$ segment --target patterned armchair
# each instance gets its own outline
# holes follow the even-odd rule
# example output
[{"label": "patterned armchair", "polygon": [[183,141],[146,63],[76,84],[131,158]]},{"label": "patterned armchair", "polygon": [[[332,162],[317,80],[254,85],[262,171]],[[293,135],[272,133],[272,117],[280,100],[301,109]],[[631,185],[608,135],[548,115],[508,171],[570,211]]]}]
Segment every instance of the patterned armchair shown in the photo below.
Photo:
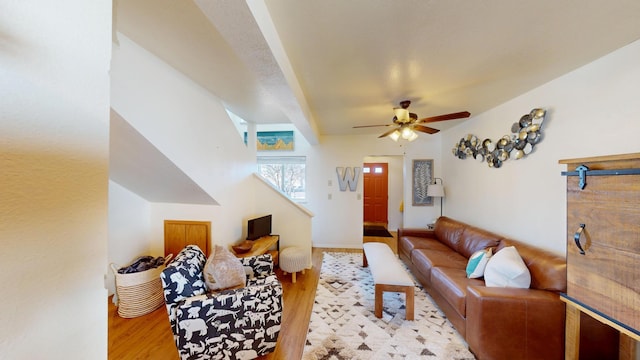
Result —
[{"label": "patterned armchair", "polygon": [[253,270],[253,275],[248,277],[246,287],[233,290],[227,290],[216,293],[208,293],[204,280],[202,270],[206,262],[205,254],[195,245],[189,245],[183,249],[161,274],[167,312],[178,351],[182,360],[207,359],[251,359],[272,352],[275,348],[280,329],[282,310],[282,286],[274,274],[272,258],[268,254],[241,259],[243,265]]}]

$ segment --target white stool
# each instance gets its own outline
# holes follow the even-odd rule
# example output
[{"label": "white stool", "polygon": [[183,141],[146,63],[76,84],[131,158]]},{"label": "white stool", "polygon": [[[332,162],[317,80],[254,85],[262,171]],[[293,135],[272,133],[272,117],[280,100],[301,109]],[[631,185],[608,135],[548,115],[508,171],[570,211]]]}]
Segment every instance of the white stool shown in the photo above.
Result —
[{"label": "white stool", "polygon": [[282,250],[279,255],[279,265],[285,274],[290,272],[292,275],[292,282],[295,283],[296,281],[296,272],[302,272],[303,275],[305,270],[308,267],[311,261],[309,251],[301,248],[293,246],[295,247],[288,247]]}]

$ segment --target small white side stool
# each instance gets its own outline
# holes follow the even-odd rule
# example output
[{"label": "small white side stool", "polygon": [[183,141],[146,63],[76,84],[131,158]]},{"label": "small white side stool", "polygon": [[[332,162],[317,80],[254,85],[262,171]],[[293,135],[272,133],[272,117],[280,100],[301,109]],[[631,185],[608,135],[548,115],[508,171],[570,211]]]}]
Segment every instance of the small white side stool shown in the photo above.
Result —
[{"label": "small white side stool", "polygon": [[296,272],[301,272],[303,275],[305,270],[309,265],[311,261],[309,251],[302,248],[293,246],[285,248],[280,252],[279,257],[279,265],[285,274],[290,272],[292,275],[292,282],[296,284]]}]

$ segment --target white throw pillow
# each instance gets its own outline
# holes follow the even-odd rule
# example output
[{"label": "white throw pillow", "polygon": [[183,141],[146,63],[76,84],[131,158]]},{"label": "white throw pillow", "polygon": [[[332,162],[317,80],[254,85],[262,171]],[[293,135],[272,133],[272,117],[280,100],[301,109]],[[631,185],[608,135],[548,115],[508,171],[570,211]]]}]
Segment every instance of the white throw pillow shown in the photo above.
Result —
[{"label": "white throw pillow", "polygon": [[510,246],[502,249],[492,256],[489,260],[486,266],[484,276],[486,287],[500,287],[523,288],[529,288],[531,281],[530,272],[514,246]]},{"label": "white throw pillow", "polygon": [[470,257],[466,269],[466,273],[468,278],[479,278],[483,276],[485,271],[485,268],[488,262],[492,255],[492,251],[490,247],[486,249],[477,251]]}]

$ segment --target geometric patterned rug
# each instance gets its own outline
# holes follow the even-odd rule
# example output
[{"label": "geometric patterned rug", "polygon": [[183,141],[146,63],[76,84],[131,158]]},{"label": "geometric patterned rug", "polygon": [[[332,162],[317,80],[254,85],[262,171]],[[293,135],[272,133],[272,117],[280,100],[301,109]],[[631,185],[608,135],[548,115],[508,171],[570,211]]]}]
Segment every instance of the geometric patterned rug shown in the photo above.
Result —
[{"label": "geometric patterned rug", "polygon": [[302,360],[383,359],[459,359],[470,360],[475,358],[469,351],[465,342],[415,279],[415,321],[405,321],[405,304],[404,293],[385,292],[383,300],[383,317],[380,319],[374,316],[374,285],[369,268],[362,268],[362,253],[324,252],[321,272],[304,349]]}]

